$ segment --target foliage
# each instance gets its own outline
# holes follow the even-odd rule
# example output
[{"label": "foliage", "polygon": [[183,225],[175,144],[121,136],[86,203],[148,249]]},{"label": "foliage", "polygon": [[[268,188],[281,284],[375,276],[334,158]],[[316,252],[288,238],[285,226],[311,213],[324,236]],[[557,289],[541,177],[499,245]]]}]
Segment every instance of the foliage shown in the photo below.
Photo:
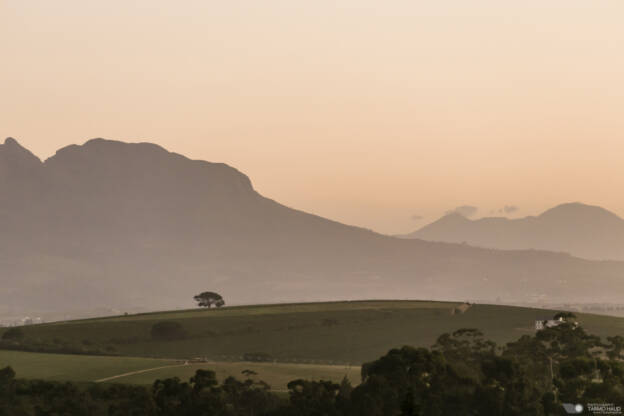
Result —
[{"label": "foliage", "polygon": [[22,329],[18,327],[12,327],[5,331],[2,335],[2,340],[10,341],[13,340],[20,340],[24,338],[24,333]]},{"label": "foliage", "polygon": [[562,403],[624,403],[624,364],[612,352],[621,349],[621,338],[610,337],[606,344],[580,327],[566,323],[521,338],[500,348],[475,329],[464,329],[441,335],[432,348],[401,347],[393,349],[383,356],[362,366],[362,383],[354,389],[346,378],[340,383],[299,379],[288,382],[288,401],[273,394],[267,384],[257,380],[253,371],[243,371],[247,378],[244,382],[228,376],[221,384],[212,370],[198,370],[187,383],[175,377],[156,381],[150,388],[118,385],[93,385],[81,388],[69,383],[16,380],[14,372],[8,367],[0,371],[0,415],[62,414],[81,415],[136,415],[293,416],[400,416],[428,415],[546,416],[563,414]]},{"label": "foliage", "polygon": [[555,314],[553,318],[555,320],[559,320],[570,321],[574,319],[576,319],[576,315],[574,313],[570,312],[560,312],[556,314]]},{"label": "foliage", "polygon": [[151,329],[150,334],[152,339],[156,340],[165,341],[169,341],[178,340],[186,338],[187,334],[183,327],[180,323],[173,321],[162,321],[154,324]]},{"label": "foliage", "polygon": [[225,305],[225,301],[220,294],[213,292],[206,291],[194,296],[194,300],[198,303],[198,306],[202,307],[206,307],[210,308],[212,306],[221,307]]}]

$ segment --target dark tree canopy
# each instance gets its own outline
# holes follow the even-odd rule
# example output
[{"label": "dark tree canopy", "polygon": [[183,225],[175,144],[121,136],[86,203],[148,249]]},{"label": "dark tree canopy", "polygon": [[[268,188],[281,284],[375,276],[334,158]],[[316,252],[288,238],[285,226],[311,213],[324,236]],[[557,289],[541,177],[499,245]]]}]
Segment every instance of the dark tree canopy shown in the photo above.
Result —
[{"label": "dark tree canopy", "polygon": [[[477,329],[463,328],[449,334],[442,334],[432,348],[417,348],[406,346],[394,349],[378,359],[362,365],[362,382],[354,388],[346,378],[340,384],[326,380],[294,380],[288,383],[288,398],[272,393],[268,384],[258,379],[252,370],[242,370],[245,380],[228,377],[220,383],[213,370],[199,368],[190,380],[183,381],[176,377],[157,380],[151,387],[117,384],[82,387],[69,383],[17,379],[11,368],[0,369],[0,415],[14,416],[72,415],[217,416],[441,416],[445,415],[488,416],[554,416],[566,414],[564,403],[612,403],[619,407],[624,401],[624,362],[621,358],[624,348],[624,338],[620,336],[608,337],[606,344],[597,336],[586,333],[580,325],[566,321],[498,347]],[[175,322],[160,322],[154,325],[153,332],[157,329],[182,330]]]},{"label": "dark tree canopy", "polygon": [[25,337],[22,329],[18,327],[12,327],[14,328],[9,328],[2,336],[3,341],[4,340],[19,340]]},{"label": "dark tree canopy", "polygon": [[558,320],[561,319],[566,321],[576,319],[576,315],[574,313],[570,312],[558,312],[553,318],[554,320]]},{"label": "dark tree canopy", "polygon": [[221,307],[225,305],[225,301],[223,299],[221,295],[215,292],[211,292],[207,291],[208,292],[203,292],[193,297],[198,302],[198,306],[202,307],[206,307],[210,308],[212,306]]},{"label": "dark tree canopy", "polygon": [[152,338],[156,340],[162,340],[166,341],[184,339],[186,336],[186,332],[180,323],[172,321],[162,321],[154,324],[151,329],[150,333]]}]

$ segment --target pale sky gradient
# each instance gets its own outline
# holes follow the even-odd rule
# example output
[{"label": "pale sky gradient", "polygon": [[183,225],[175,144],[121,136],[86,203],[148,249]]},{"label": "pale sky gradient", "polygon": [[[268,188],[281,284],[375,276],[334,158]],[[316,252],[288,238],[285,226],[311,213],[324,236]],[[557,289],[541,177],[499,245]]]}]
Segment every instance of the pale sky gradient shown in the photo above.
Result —
[{"label": "pale sky gradient", "polygon": [[509,204],[521,207],[513,216],[532,215],[561,202],[578,201],[600,205],[624,216],[624,1],[581,0],[468,1],[288,0],[169,1],[0,0],[0,137],[13,136],[43,159],[50,156],[57,148],[96,137],[133,141],[151,141],[192,158],[228,163],[249,175],[258,191],[285,204],[340,221],[389,233],[410,232],[456,206],[467,204],[480,207],[479,216]]}]

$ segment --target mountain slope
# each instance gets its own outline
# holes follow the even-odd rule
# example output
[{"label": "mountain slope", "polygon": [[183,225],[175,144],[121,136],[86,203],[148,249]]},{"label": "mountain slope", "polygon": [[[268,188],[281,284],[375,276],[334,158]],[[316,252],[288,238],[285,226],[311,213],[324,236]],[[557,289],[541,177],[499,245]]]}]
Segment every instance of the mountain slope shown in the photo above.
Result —
[{"label": "mountain slope", "polygon": [[500,296],[512,300],[527,300],[541,295],[554,300],[610,300],[623,287],[624,263],[586,261],[561,254],[530,251],[495,251],[464,246],[394,238],[342,224],[283,206],[255,192],[248,177],[228,165],[191,160],[152,144],[118,142],[94,138],[81,146],[67,146],[43,163],[12,139],[0,147],[0,172],[4,173],[0,188],[4,201],[0,215],[0,303],[5,314],[36,310],[49,311],[103,307],[173,308],[190,304],[193,295],[202,290],[220,291],[230,303],[371,298],[484,299]]},{"label": "mountain slope", "polygon": [[486,218],[471,220],[456,214],[446,215],[437,221],[403,237],[446,242],[464,242],[471,245],[500,249],[536,249],[566,252],[579,257],[598,260],[605,259],[624,260],[624,220],[603,208],[579,203],[566,203],[548,210],[536,217],[529,217],[518,219],[496,218]]}]

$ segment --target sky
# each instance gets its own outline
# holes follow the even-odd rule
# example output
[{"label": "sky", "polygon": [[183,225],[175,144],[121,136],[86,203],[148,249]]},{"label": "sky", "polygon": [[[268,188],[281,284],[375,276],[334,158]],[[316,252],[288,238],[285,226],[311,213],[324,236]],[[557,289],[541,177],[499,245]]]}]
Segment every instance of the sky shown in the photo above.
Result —
[{"label": "sky", "polygon": [[44,160],[61,147],[96,137],[128,141],[150,141],[191,158],[227,163],[247,174],[259,192],[286,205],[343,222],[387,233],[407,233],[459,206],[475,206],[474,218],[496,214],[507,205],[509,216],[534,215],[559,203],[577,201],[599,205],[624,216],[624,52],[624,3],[620,0],[431,1],[321,0],[309,1],[109,0],[0,0],[0,136],[13,137]]}]

